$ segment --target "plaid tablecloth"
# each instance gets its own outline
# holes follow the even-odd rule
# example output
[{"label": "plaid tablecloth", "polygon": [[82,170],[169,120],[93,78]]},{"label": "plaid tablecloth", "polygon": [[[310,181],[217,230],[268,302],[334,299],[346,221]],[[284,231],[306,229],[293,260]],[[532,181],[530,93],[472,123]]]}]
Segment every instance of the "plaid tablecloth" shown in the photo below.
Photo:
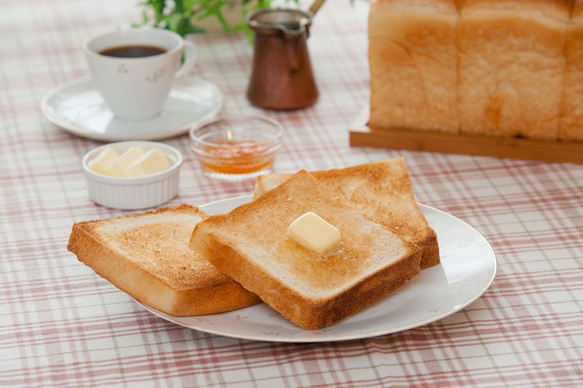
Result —
[{"label": "plaid tablecloth", "polygon": [[[463,310],[437,322],[395,334],[351,341],[310,344],[257,342],[212,335],[174,325],[151,314],[80,262],[65,248],[73,222],[130,213],[101,207],[90,201],[80,162],[85,152],[103,143],[78,137],[51,125],[40,111],[40,101],[52,88],[89,74],[79,47],[86,36],[113,26],[130,24],[141,20],[137,0],[24,0],[0,0],[0,385],[14,387],[54,386],[59,387],[106,386],[175,387],[179,386],[280,387],[474,386],[491,387],[583,387],[583,165],[349,147],[349,125],[366,103],[369,95],[366,28],[369,3],[336,0],[325,4],[316,16],[309,40],[310,53],[321,96],[316,106],[293,112],[266,112],[251,106],[245,97],[253,50],[244,36],[211,33],[190,38],[198,44],[199,59],[194,74],[220,86],[226,97],[225,113],[261,113],[279,120],[285,126],[284,147],[276,160],[275,171],[341,167],[405,155],[418,201],[450,213],[475,227],[491,244],[498,258],[498,274],[492,286],[480,299]],[[198,205],[252,192],[253,183],[225,184],[206,179],[190,150],[187,135],[165,140],[185,153],[179,196],[168,204],[186,202]]]}]

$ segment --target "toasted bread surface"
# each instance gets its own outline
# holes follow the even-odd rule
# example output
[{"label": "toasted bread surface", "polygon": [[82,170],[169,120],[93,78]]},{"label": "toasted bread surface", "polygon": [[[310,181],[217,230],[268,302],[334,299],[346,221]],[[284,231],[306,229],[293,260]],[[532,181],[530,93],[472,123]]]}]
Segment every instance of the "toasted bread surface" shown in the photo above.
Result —
[{"label": "toasted bread surface", "polygon": [[[421,269],[440,263],[438,240],[435,231],[431,228],[416,202],[407,166],[403,157],[390,159],[341,169],[336,169],[310,172],[313,176],[348,203],[372,220],[385,226],[422,249]],[[253,195],[257,197],[285,182],[293,174],[268,174],[257,178],[257,184]]]},{"label": "toasted bread surface", "polygon": [[249,306],[260,302],[259,298],[219,271],[207,261],[191,250],[188,245],[189,239],[195,225],[207,216],[197,208],[186,204],[177,206],[110,219],[88,221],[75,223],[70,236],[67,249],[77,255],[78,259],[114,285],[139,301],[169,314],[178,316],[210,314]]},{"label": "toasted bread surface", "polygon": [[[318,329],[332,324],[372,303],[401,285],[419,272],[420,250],[416,247],[381,225],[373,222],[341,200],[310,174],[302,170],[279,186],[261,196],[257,200],[239,207],[227,214],[212,216],[196,225],[189,245],[224,273],[236,280],[288,319],[305,329]],[[291,239],[286,233],[288,226],[296,219],[309,211],[314,212],[340,230],[342,237],[340,245],[323,255],[308,250]]]}]

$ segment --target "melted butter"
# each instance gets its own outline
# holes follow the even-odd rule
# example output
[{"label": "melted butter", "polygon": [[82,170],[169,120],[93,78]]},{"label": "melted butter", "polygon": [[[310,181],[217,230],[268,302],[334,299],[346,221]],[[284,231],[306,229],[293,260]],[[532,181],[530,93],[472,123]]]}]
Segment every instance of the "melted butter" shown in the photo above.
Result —
[{"label": "melted butter", "polygon": [[366,260],[362,253],[355,252],[342,242],[336,247],[322,255],[316,253],[301,246],[290,238],[287,238],[281,244],[281,248],[289,257],[286,263],[290,272],[297,274],[298,278],[309,279],[313,286],[323,289],[334,288],[339,284],[343,283],[348,279],[352,278],[361,266],[359,261]]}]

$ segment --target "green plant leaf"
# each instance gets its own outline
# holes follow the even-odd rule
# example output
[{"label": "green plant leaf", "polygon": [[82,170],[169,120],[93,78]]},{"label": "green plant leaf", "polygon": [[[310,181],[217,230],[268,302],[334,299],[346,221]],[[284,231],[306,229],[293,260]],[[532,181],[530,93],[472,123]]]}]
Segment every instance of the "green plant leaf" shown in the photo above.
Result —
[{"label": "green plant leaf", "polygon": [[[144,0],[138,4],[142,9],[142,18],[141,25],[150,25],[171,30],[183,36],[192,33],[201,33],[207,31],[203,28],[196,26],[196,22],[209,18],[216,18],[226,33],[230,33],[233,31],[242,31],[249,35],[252,33],[244,23],[239,23],[234,26],[230,26],[223,13],[225,6],[240,3],[243,7],[243,17],[250,11],[258,9],[267,8],[271,6],[272,0]],[[300,0],[285,0],[292,1],[298,4]]]}]

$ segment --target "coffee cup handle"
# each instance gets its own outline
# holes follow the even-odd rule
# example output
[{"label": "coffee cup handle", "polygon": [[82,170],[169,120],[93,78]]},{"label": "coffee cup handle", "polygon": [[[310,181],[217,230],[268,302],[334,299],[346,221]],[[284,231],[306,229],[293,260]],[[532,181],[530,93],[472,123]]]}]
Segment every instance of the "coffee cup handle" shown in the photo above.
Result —
[{"label": "coffee cup handle", "polygon": [[184,56],[183,55],[184,60],[181,66],[178,70],[175,75],[175,81],[180,81],[188,76],[188,74],[193,67],[196,61],[196,49],[194,43],[187,41],[184,42],[183,52]]}]

